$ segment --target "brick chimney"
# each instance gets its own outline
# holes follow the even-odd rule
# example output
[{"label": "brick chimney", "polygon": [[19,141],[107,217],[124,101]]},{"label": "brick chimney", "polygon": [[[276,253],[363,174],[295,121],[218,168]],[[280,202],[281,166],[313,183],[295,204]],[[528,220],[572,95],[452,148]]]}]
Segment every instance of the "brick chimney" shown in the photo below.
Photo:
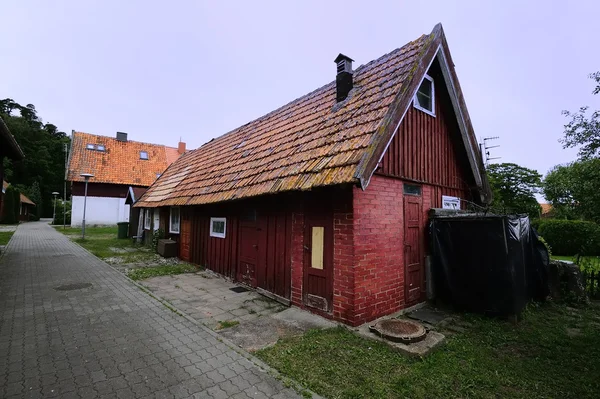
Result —
[{"label": "brick chimney", "polygon": [[186,151],[186,143],[180,141],[178,144],[178,152],[180,155],[185,153]]}]

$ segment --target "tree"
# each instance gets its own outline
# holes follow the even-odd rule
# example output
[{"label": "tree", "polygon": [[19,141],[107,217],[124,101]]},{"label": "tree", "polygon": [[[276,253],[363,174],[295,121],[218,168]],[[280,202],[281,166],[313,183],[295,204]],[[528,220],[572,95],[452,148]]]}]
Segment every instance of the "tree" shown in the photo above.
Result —
[{"label": "tree", "polygon": [[7,125],[25,154],[25,159],[19,162],[15,162],[5,159],[4,163],[6,179],[12,184],[21,188],[36,204],[36,216],[51,216],[53,208],[50,193],[54,191],[63,192],[65,158],[64,145],[70,142],[70,138],[51,123],[44,123],[37,113],[35,106],[31,104],[23,106],[8,98],[0,101],[0,115]]},{"label": "tree", "polygon": [[539,192],[541,184],[541,176],[537,171],[523,167],[513,163],[503,163],[501,164],[492,164],[487,169],[489,180],[493,193],[493,197],[492,207],[500,212],[513,213],[525,213],[532,217],[539,217],[541,208],[536,199],[535,194]]},{"label": "tree", "polygon": [[569,219],[581,219],[593,221],[600,223],[600,181],[600,158],[593,158],[576,161],[566,165],[557,165],[548,173],[543,182],[543,193],[546,198],[553,206],[556,210],[557,216]]},{"label": "tree", "polygon": [[[589,106],[583,106],[576,112],[563,111],[562,114],[571,119],[564,127],[564,137],[561,141],[564,148],[571,148],[581,146],[578,154],[581,159],[588,159],[600,156],[600,110],[597,110],[588,115]],[[600,72],[594,72],[588,76],[595,81],[596,86],[592,93],[595,95],[600,93]]]}]

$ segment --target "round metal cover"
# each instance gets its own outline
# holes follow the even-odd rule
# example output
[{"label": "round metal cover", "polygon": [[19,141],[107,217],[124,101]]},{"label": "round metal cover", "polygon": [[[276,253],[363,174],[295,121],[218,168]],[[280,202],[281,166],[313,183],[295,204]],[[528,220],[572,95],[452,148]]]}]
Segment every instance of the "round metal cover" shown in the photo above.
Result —
[{"label": "round metal cover", "polygon": [[370,331],[386,339],[396,342],[409,343],[418,342],[426,338],[427,331],[424,326],[412,320],[404,319],[386,319],[378,321],[376,324],[369,327]]},{"label": "round metal cover", "polygon": [[77,290],[91,287],[93,285],[90,283],[74,283],[70,284],[67,284],[56,287],[55,290],[62,291],[66,291]]}]

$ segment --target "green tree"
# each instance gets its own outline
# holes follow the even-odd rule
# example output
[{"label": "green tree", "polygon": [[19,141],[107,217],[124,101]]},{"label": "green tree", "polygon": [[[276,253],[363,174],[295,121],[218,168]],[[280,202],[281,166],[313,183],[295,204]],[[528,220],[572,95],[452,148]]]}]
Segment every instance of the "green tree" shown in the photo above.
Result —
[{"label": "green tree", "polygon": [[[589,159],[600,155],[600,110],[593,111],[588,115],[589,106],[585,106],[580,108],[577,112],[572,113],[568,111],[563,111],[563,114],[571,120],[564,126],[564,137],[561,141],[565,149],[568,148],[580,147],[578,155],[582,159]],[[595,95],[600,93],[600,72],[596,72],[589,75],[590,78],[595,81],[596,86],[592,93]]]},{"label": "green tree", "polygon": [[500,164],[492,164],[487,169],[490,184],[494,196],[492,206],[497,212],[527,214],[531,217],[539,217],[541,208],[536,199],[535,194],[539,192],[541,184],[541,176],[537,171],[523,167],[513,163],[502,163]]},{"label": "green tree", "polygon": [[3,216],[2,223],[9,224],[13,224],[18,222],[19,209],[20,205],[19,196],[19,192],[13,185],[9,185],[6,190],[4,197]]},{"label": "green tree", "polygon": [[600,223],[600,158],[592,158],[576,161],[566,165],[557,165],[546,175],[542,187],[544,196],[552,205],[555,209],[558,217],[570,219],[581,219],[593,221]]},{"label": "green tree", "polygon": [[[43,123],[37,112],[34,105],[30,104],[23,106],[8,98],[0,101],[0,114],[9,128],[25,154],[25,160],[14,163],[8,159],[4,161],[6,180],[12,184],[21,187],[36,204],[36,215],[41,216],[52,216],[52,199],[49,193],[56,191],[63,192],[65,158],[64,145],[70,142],[69,137],[63,132],[59,131],[56,126],[50,123]],[[39,198],[32,198],[34,191],[40,193]]]}]

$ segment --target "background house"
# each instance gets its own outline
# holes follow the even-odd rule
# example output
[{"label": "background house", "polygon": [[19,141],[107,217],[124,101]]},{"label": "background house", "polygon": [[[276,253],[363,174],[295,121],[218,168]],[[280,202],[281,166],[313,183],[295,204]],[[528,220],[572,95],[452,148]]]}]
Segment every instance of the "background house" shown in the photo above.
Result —
[{"label": "background house", "polygon": [[[24,154],[1,117],[0,118],[0,181],[4,182],[4,159],[6,158],[18,161],[24,159]],[[3,185],[0,196],[0,215],[3,205],[4,189],[4,185]]]},{"label": "background house", "polygon": [[134,206],[144,208],[144,228],[150,229],[158,223],[172,239],[179,240],[180,258],[199,264],[255,288],[266,295],[352,325],[357,325],[417,304],[426,299],[427,211],[449,205],[465,208],[466,203],[487,203],[491,196],[479,150],[442,28],[439,24],[432,32],[354,70],[350,58],[341,54],[335,60],[337,73],[334,81],[258,119],[213,140],[181,157],[154,183]]},{"label": "background house", "polygon": [[78,132],[73,132],[71,149],[68,162],[67,179],[71,184],[72,200],[72,209],[71,226],[77,226],[82,224],[85,181],[81,174],[88,173],[95,175],[89,180],[86,216],[86,224],[114,224],[121,221],[129,221],[130,206],[124,203],[130,187],[149,187],[161,173],[185,151],[185,143],[180,142],[177,148],[128,140],[127,133],[118,132],[115,138]]},{"label": "background house", "polygon": [[[30,221],[30,215],[35,215],[35,210],[36,204],[32,201],[26,196],[20,192],[20,197],[19,210],[18,217],[19,221]],[[4,215],[4,196],[9,185],[10,184],[3,180],[2,187],[0,197],[2,197],[2,201],[0,203],[0,220],[2,220]]]}]

